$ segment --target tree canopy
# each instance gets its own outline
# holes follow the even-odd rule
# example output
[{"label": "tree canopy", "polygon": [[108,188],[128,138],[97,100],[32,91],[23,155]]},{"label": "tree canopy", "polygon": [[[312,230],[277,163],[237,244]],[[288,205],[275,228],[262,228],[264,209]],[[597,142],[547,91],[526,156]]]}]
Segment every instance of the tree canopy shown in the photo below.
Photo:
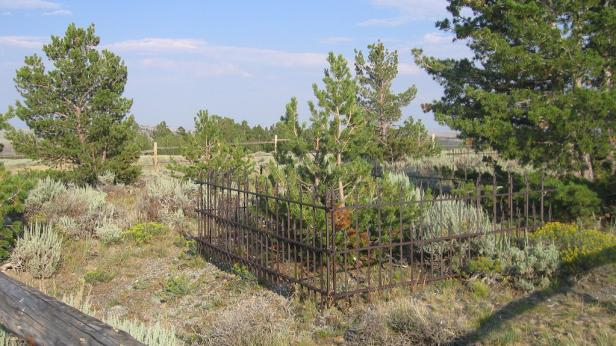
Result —
[{"label": "tree canopy", "polygon": [[315,82],[313,86],[316,102],[308,102],[311,113],[310,124],[306,126],[298,122],[297,101],[294,97],[286,107],[286,113],[276,127],[280,134],[288,137],[290,141],[281,146],[281,153],[277,154],[277,162],[286,165],[286,176],[293,176],[306,187],[315,188],[323,199],[326,191],[335,191],[341,204],[344,204],[348,196],[369,173],[371,168],[365,156],[371,136],[362,110],[357,101],[357,83],[344,57],[330,52],[327,59],[329,65],[324,72],[322,90]]},{"label": "tree canopy", "polygon": [[484,1],[450,0],[448,9],[453,18],[437,22],[438,27],[453,34],[456,40],[465,41],[473,53],[473,57],[460,59],[446,59],[424,56],[421,50],[415,48],[416,61],[444,87],[444,97],[424,106],[426,111],[433,111],[437,120],[460,132],[461,137],[471,139],[476,146],[488,145],[496,149],[504,156],[565,173],[575,172],[593,181],[597,176],[613,175],[614,133],[616,118],[616,93],[613,80],[616,49],[616,7],[607,0],[581,1]]},{"label": "tree canopy", "polygon": [[420,121],[414,121],[410,116],[399,129],[393,126],[402,118],[402,109],[410,104],[416,96],[417,88],[413,85],[398,93],[392,92],[392,85],[398,74],[398,53],[385,48],[384,43],[380,42],[368,45],[368,51],[367,60],[362,51],[355,51],[355,67],[358,84],[357,96],[360,104],[364,111],[367,123],[378,144],[370,147],[370,154],[380,161],[384,160],[390,162],[400,160],[407,156],[419,157],[431,154],[437,151],[435,144],[430,141],[427,131]]},{"label": "tree canopy", "polygon": [[137,129],[133,117],[128,115],[133,101],[122,96],[127,80],[127,69],[120,57],[107,50],[97,50],[100,40],[95,34],[94,24],[84,29],[71,24],[63,37],[52,36],[50,43],[43,46],[43,50],[53,69],[47,71],[43,58],[36,54],[25,58],[25,65],[18,70],[14,79],[17,90],[23,99],[8,109],[6,116],[15,116],[24,121],[32,132],[10,130],[8,136],[18,152],[52,165],[70,165],[84,181],[94,182],[97,175],[107,170],[114,172],[118,180],[129,181],[135,178],[140,170],[133,164],[139,156],[138,149],[132,141]]},{"label": "tree canopy", "polygon": [[204,178],[207,174],[217,172],[241,174],[245,174],[251,170],[252,164],[247,158],[247,153],[243,146],[237,144],[237,142],[230,142],[228,137],[224,136],[222,123],[227,119],[216,115],[212,115],[206,110],[200,110],[194,119],[195,123],[195,131],[186,135],[186,143],[182,148],[183,156],[189,161],[189,165],[179,164],[175,164],[171,167],[177,171],[184,173],[187,177],[196,178]]}]

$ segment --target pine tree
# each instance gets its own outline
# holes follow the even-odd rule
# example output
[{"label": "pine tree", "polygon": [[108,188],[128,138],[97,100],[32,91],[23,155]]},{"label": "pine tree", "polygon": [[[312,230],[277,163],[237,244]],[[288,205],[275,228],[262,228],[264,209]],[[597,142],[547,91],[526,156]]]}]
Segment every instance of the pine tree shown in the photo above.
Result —
[{"label": "pine tree", "polygon": [[269,168],[278,184],[288,180],[296,181],[311,194],[316,191],[319,199],[326,203],[327,192],[336,192],[338,204],[345,204],[349,196],[370,173],[370,165],[366,159],[366,154],[370,140],[369,131],[361,108],[357,102],[357,84],[343,56],[329,53],[327,60],[330,66],[324,71],[323,90],[317,84],[313,84],[313,90],[317,101],[308,103],[311,113],[309,126],[299,123],[296,98],[292,98],[286,106],[286,111],[274,128],[275,133],[290,140],[281,145],[276,156],[276,164]]},{"label": "pine tree", "polygon": [[398,73],[398,51],[389,51],[381,41],[368,45],[369,52],[366,60],[362,51],[355,51],[355,69],[359,84],[358,93],[359,102],[365,111],[367,123],[374,129],[377,140],[381,144],[375,148],[383,149],[378,153],[378,159],[383,159],[388,152],[387,148],[394,144],[387,141],[396,137],[390,135],[390,130],[395,123],[399,121],[402,115],[402,108],[408,106],[416,96],[417,90],[414,85],[397,94],[392,91],[392,84]]},{"label": "pine tree", "polygon": [[36,54],[25,58],[25,66],[18,69],[14,81],[23,101],[17,101],[14,107],[9,107],[7,116],[15,116],[25,122],[32,132],[10,130],[8,136],[18,152],[51,165],[70,164],[84,181],[94,182],[97,175],[107,170],[114,171],[118,180],[126,182],[135,179],[140,170],[134,164],[140,153],[132,141],[136,134],[137,128],[133,118],[127,116],[133,101],[122,96],[127,79],[127,68],[119,57],[107,50],[97,50],[100,39],[95,33],[94,24],[85,29],[70,24],[64,37],[52,36],[50,43],[43,46],[43,51],[54,68],[47,72],[43,59]]},{"label": "pine tree", "polygon": [[172,164],[171,168],[182,173],[191,178],[198,178],[203,179],[209,174],[229,173],[239,175],[245,175],[252,170],[252,164],[247,158],[247,154],[243,147],[235,143],[229,142],[228,138],[224,136],[222,129],[224,127],[223,123],[225,118],[215,115],[210,115],[207,110],[200,110],[195,118],[195,130],[187,135],[187,143],[182,148],[183,156],[189,161],[189,165],[179,164]]},{"label": "pine tree", "polygon": [[469,1],[451,0],[448,9],[454,19],[437,22],[439,28],[453,33],[456,40],[467,41],[474,56],[463,59],[442,59],[424,56],[419,49],[414,50],[417,62],[444,87],[444,97],[425,106],[425,111],[433,111],[437,120],[460,132],[460,137],[470,139],[478,146],[488,145],[496,149],[504,156],[565,173],[578,173],[589,180],[614,174],[614,132],[616,125],[616,93],[613,76],[616,65],[616,9],[611,1],[604,0],[584,1]]}]

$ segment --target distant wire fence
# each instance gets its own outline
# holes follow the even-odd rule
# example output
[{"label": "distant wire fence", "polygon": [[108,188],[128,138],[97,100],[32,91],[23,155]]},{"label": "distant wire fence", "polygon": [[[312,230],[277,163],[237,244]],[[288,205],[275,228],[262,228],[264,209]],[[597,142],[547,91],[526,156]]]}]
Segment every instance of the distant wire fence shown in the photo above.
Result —
[{"label": "distant wire fence", "polygon": [[522,186],[514,186],[511,179],[506,186],[499,186],[494,179],[491,183],[478,181],[472,190],[467,190],[461,195],[449,194],[442,190],[431,193],[418,192],[414,198],[389,196],[378,193],[372,202],[361,204],[340,204],[335,193],[329,193],[324,197],[300,187],[294,197],[290,197],[290,188],[273,185],[266,179],[239,178],[228,175],[211,175],[199,181],[200,193],[197,210],[199,217],[197,241],[201,252],[207,258],[226,267],[240,265],[252,273],[264,284],[282,293],[289,293],[295,288],[325,304],[372,292],[380,292],[396,287],[407,287],[457,276],[468,260],[475,255],[477,241],[489,239],[497,241],[513,237],[521,237],[551,219],[551,207],[545,203],[548,192],[542,183],[532,187],[527,178]]}]

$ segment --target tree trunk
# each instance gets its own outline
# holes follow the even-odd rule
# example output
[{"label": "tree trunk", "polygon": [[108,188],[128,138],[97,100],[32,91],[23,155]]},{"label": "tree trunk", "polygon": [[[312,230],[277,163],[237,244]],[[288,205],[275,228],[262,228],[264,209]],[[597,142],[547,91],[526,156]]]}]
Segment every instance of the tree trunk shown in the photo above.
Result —
[{"label": "tree trunk", "polygon": [[594,172],[591,155],[587,153],[581,155],[584,163],[584,167],[582,171],[582,177],[589,181],[594,181]]},{"label": "tree trunk", "polygon": [[19,282],[0,272],[0,325],[32,345],[144,345],[123,331],[118,330],[57,300]]}]

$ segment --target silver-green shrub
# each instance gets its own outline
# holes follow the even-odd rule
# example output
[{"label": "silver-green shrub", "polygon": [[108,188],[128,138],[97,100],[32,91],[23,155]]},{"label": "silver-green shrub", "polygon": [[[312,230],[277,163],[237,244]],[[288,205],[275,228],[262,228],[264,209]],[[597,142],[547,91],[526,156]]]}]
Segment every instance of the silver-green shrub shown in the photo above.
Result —
[{"label": "silver-green shrub", "polygon": [[113,185],[115,181],[115,175],[113,172],[109,171],[105,171],[105,172],[97,177],[97,179],[98,183],[104,186],[106,186]]},{"label": "silver-green shrub", "polygon": [[139,321],[132,320],[121,318],[113,314],[106,314],[105,322],[116,328],[126,332],[139,341],[150,346],[163,346],[180,345],[184,344],[176,337],[175,328],[163,326],[159,321],[153,324],[146,324]]},{"label": "silver-green shrub", "polygon": [[[83,238],[91,236],[95,234],[95,228],[104,220],[112,218],[116,213],[113,205],[106,202],[106,193],[88,186],[86,187],[70,187],[64,192],[58,195],[52,200],[45,204],[41,212],[46,216],[48,221],[60,224],[60,229],[64,228],[68,236],[76,238]],[[68,221],[69,217],[73,222]]]},{"label": "silver-green shrub", "polygon": [[183,233],[186,231],[189,226],[188,222],[182,209],[177,210],[172,212],[167,212],[162,215],[161,218],[162,223],[169,227],[172,230],[176,232]]},{"label": "silver-green shrub", "polygon": [[[429,205],[423,211],[416,226],[417,230],[416,236],[417,240],[427,240],[436,239],[449,236],[474,233],[482,233],[492,231],[494,226],[486,213],[482,209],[477,207],[462,200],[458,200],[448,195],[442,195],[439,199],[429,202]],[[423,250],[430,253],[438,254],[449,249],[453,245],[449,242],[443,241],[436,241],[436,242],[425,244]],[[459,248],[460,244],[456,244],[455,247]],[[465,242],[464,246],[469,246]]]},{"label": "silver-green shrub", "polygon": [[95,233],[96,237],[100,239],[104,243],[109,244],[118,241],[122,236],[122,231],[121,227],[116,224],[111,220],[105,220],[98,225],[97,225],[95,229]]},{"label": "silver-green shrub", "polygon": [[197,185],[190,181],[186,181],[160,174],[156,174],[147,177],[143,193],[140,200],[140,210],[151,220],[157,220],[162,221],[161,219],[164,214],[181,210],[185,213],[192,211],[196,203]]},{"label": "silver-green shrub", "polygon": [[131,335],[132,337],[145,344],[151,346],[170,346],[181,345],[184,343],[176,337],[174,329],[165,327],[159,322],[152,324],[146,324],[138,321],[125,319],[111,313],[99,315],[92,306],[88,294],[84,294],[84,286],[80,290],[74,294],[70,295],[66,295],[62,297],[62,301],[86,314],[97,317],[102,317],[102,320],[113,327],[124,331]]},{"label": "silver-green shrub", "polygon": [[60,232],[70,237],[75,237],[81,233],[80,229],[81,225],[73,218],[68,216],[63,215],[58,218],[54,226]]},{"label": "silver-green shrub", "polygon": [[556,270],[559,263],[559,252],[557,247],[553,243],[545,244],[542,242],[529,243],[522,249],[515,246],[509,247],[509,250],[502,253],[499,257],[504,264],[504,272],[511,277],[514,284],[519,288],[526,290],[532,290],[536,286],[545,287]]},{"label": "silver-green shrub", "polygon": [[57,196],[65,192],[66,188],[63,183],[54,180],[48,177],[39,180],[36,186],[30,191],[26,200],[26,210],[31,213],[39,211],[45,204],[53,200]]},{"label": "silver-green shrub", "polygon": [[53,229],[50,224],[35,224],[25,228],[23,236],[18,239],[11,255],[11,262],[17,267],[29,273],[36,278],[48,278],[56,271],[60,263],[62,239]]},{"label": "silver-green shrub", "polygon": [[0,346],[16,346],[26,345],[28,344],[24,341],[19,339],[15,336],[6,331],[0,325]]}]

